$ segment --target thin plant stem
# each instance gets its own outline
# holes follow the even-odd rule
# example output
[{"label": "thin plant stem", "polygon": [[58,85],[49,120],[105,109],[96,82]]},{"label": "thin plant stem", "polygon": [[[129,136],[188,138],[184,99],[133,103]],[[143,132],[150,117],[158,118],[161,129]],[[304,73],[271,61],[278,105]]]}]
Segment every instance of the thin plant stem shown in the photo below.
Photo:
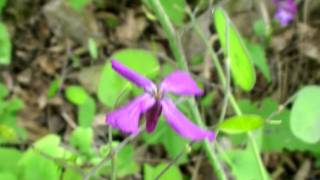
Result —
[{"label": "thin plant stem", "polygon": [[97,173],[97,171],[101,169],[105,164],[107,162],[112,159],[112,155],[113,156],[117,153],[126,145],[132,140],[139,135],[142,130],[144,129],[144,125],[142,125],[139,129],[137,133],[133,134],[132,134],[124,140],[118,145],[110,151],[106,157],[104,158],[94,167],[85,175],[83,179],[85,180],[89,180],[91,176],[92,176]]},{"label": "thin plant stem", "polygon": [[[149,1],[165,32],[170,45],[170,47],[176,60],[177,60],[179,67],[187,71],[189,71],[182,47],[176,32],[169,18],[163,8],[159,0],[151,0]],[[216,174],[218,180],[226,180],[225,172],[224,172],[212,147],[211,148],[211,143],[207,140],[205,140],[204,143],[205,150],[209,158],[209,162],[210,162]],[[194,98],[193,98],[186,100],[189,105],[196,122],[199,126],[204,127],[204,124],[201,119],[200,113]]]},{"label": "thin plant stem", "polygon": [[[194,16],[191,12],[191,11],[187,9],[187,13],[188,13],[196,31],[207,47],[211,56],[211,58],[213,62],[216,67],[219,78],[223,87],[226,87],[227,81],[225,76],[221,67],[222,67],[218,59],[216,54],[212,48],[209,42],[202,31],[198,25]],[[260,174],[262,180],[267,180],[268,178],[260,156],[259,150],[254,137],[253,136],[251,132],[248,132],[247,135],[251,144],[253,148],[254,153],[259,166]],[[242,112],[237,103],[232,93],[231,92],[228,96],[231,105],[233,109],[237,115],[242,115]],[[229,52],[229,50],[226,51]]]}]

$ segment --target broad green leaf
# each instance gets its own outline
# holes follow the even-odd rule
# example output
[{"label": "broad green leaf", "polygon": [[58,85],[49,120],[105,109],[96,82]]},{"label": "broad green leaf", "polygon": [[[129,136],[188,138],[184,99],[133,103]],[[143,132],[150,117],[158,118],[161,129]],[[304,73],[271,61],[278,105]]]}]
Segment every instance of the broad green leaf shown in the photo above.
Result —
[{"label": "broad green leaf", "polygon": [[86,127],[91,127],[93,122],[96,110],[96,105],[94,99],[90,97],[88,97],[86,101],[82,104],[79,106],[78,113],[78,120],[79,126]]},{"label": "broad green leaf", "polygon": [[81,180],[83,179],[81,174],[78,173],[70,169],[66,169],[64,173],[63,172],[63,176],[62,180]]},{"label": "broad green leaf", "polygon": [[62,158],[66,152],[59,146],[60,142],[60,137],[56,135],[48,135],[37,141],[34,145],[35,150],[31,148],[25,153],[23,155],[18,164],[21,171],[21,179],[26,180],[42,179],[45,177],[46,180],[53,180],[60,179],[61,175],[61,168],[53,161],[47,158],[40,154],[40,152],[45,154],[54,158]]},{"label": "broad green leaf", "polygon": [[[235,27],[231,22],[231,21],[222,8],[215,8],[213,18],[218,35],[220,41],[223,49],[226,55],[230,61],[230,68],[232,76],[236,84],[242,89],[246,91],[250,91],[253,87],[255,83],[256,79],[255,72],[251,56],[246,47],[240,35]],[[226,39],[229,39],[227,44]],[[227,31],[228,28],[228,33]]]},{"label": "broad green leaf", "polygon": [[255,115],[238,115],[240,116],[235,116],[225,120],[219,125],[220,130],[224,132],[232,134],[248,132],[256,129],[262,126],[264,122],[263,118],[261,116]]},{"label": "broad green leaf", "polygon": [[300,139],[308,143],[317,143],[320,139],[320,135],[319,131],[320,127],[320,113],[319,109],[320,105],[320,86],[307,86],[299,91],[296,99],[293,105],[291,114],[290,119],[290,126],[293,133],[296,136]]},{"label": "broad green leaf", "polygon": [[270,82],[271,80],[271,76],[268,64],[267,63],[266,57],[265,50],[263,46],[259,44],[248,42],[250,41],[246,41],[246,44],[248,48],[254,63],[257,67],[262,73],[266,79]]},{"label": "broad green leaf", "polygon": [[0,148],[0,161],[4,163],[1,163],[0,166],[0,172],[6,171],[10,171],[14,172],[18,170],[17,168],[18,162],[22,155],[23,154],[19,151],[13,148]]},{"label": "broad green leaf", "polygon": [[68,5],[72,8],[77,11],[81,11],[92,1],[90,0],[67,0]]},{"label": "broad green leaf", "polygon": [[[184,21],[186,4],[185,0],[170,0],[170,2],[166,0],[160,0],[160,2],[164,10],[174,24],[179,26],[183,25]],[[143,0],[148,6],[152,7],[150,1],[152,0]]]},{"label": "broad green leaf", "polygon": [[88,48],[90,55],[93,60],[97,60],[98,56],[98,48],[96,43],[94,39],[93,38],[89,38],[88,41]]},{"label": "broad green leaf", "polygon": [[16,174],[12,172],[9,171],[5,172],[1,172],[0,170],[0,179],[3,180],[18,180],[18,178]]},{"label": "broad green leaf", "polygon": [[[120,62],[144,76],[151,77],[155,77],[157,72],[159,71],[159,64],[157,59],[154,54],[148,51],[136,49],[127,49],[116,52],[111,58],[117,60]],[[110,107],[114,106],[116,101],[120,95],[122,95],[125,89],[131,89],[131,84],[125,79],[118,74],[113,70],[109,61],[108,61],[105,66],[101,75],[98,90],[98,96],[100,101],[105,105]]]},{"label": "broad green leaf", "polygon": [[76,148],[80,150],[80,152],[81,152],[88,155],[91,153],[93,140],[93,129],[89,127],[77,127],[72,133],[70,137],[70,144],[74,146]]},{"label": "broad green leaf", "polygon": [[[153,180],[169,165],[165,163],[161,163],[155,167],[153,167],[147,164],[144,165],[144,180]],[[175,165],[173,165],[158,179],[161,180],[182,180],[183,178],[182,174],[179,168]]]},{"label": "broad green leaf", "polygon": [[4,24],[0,22],[0,64],[4,64],[6,65],[10,64],[11,60],[11,56],[12,46],[10,38],[10,35],[5,25],[6,24]]},{"label": "broad green leaf", "polygon": [[9,92],[8,91],[5,85],[1,83],[0,84],[0,100],[8,95]]},{"label": "broad green leaf", "polygon": [[24,104],[22,100],[15,97],[11,99],[6,102],[6,106],[5,111],[7,112],[14,113],[23,108],[24,106]]},{"label": "broad green leaf", "polygon": [[67,100],[76,105],[81,105],[86,102],[89,97],[89,96],[85,90],[85,89],[80,86],[70,86],[66,88],[65,93]]},{"label": "broad green leaf", "polygon": [[243,150],[237,150],[239,149],[226,151],[227,156],[228,156],[231,161],[232,165],[231,170],[232,168],[232,173],[237,180],[250,180],[261,179],[260,173],[259,164],[256,160],[253,149],[251,145],[249,145]]},{"label": "broad green leaf", "polygon": [[122,177],[132,174],[137,173],[139,170],[139,165],[135,162],[134,157],[134,149],[132,145],[128,145],[124,147],[116,156],[117,177],[121,178]]},{"label": "broad green leaf", "polygon": [[14,128],[8,125],[4,124],[0,124],[0,142],[9,142],[17,140],[17,134]]},{"label": "broad green leaf", "polygon": [[262,38],[267,38],[269,35],[266,28],[266,25],[263,19],[258,19],[260,20],[255,21],[253,25],[253,30],[256,35]]}]

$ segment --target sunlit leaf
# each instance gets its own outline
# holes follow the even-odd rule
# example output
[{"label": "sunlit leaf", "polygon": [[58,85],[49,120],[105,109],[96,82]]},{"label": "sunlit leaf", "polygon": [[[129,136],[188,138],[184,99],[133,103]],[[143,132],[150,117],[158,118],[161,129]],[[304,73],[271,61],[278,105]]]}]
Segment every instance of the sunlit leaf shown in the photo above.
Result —
[{"label": "sunlit leaf", "polygon": [[6,24],[0,23],[0,64],[4,64],[7,65],[11,63],[11,56],[12,46],[10,38],[10,35],[5,25]]},{"label": "sunlit leaf", "polygon": [[[256,79],[255,71],[253,65],[252,59],[240,35],[235,27],[231,22],[222,8],[215,8],[213,18],[218,35],[220,41],[223,49],[227,57],[229,57],[230,63],[230,68],[232,76],[236,84],[242,89],[246,91],[250,91],[253,87],[255,83]],[[228,44],[226,41],[228,38]],[[228,28],[228,33],[227,31]]]},{"label": "sunlit leaf", "polygon": [[[153,167],[147,164],[144,165],[144,180],[153,180],[169,165],[165,163],[161,163],[155,167]],[[182,174],[179,168],[175,165],[173,165],[158,179],[161,180],[182,180],[183,178]]]},{"label": "sunlit leaf", "polygon": [[240,116],[235,116],[225,120],[219,125],[220,130],[227,133],[234,134],[238,133],[242,133],[254,130],[262,126],[264,122],[263,118],[261,116],[255,115],[238,115]]},{"label": "sunlit leaf", "polygon": [[96,43],[94,39],[93,38],[89,38],[88,43],[88,47],[90,55],[93,60],[96,60],[98,57],[98,48]]},{"label": "sunlit leaf", "polygon": [[78,115],[78,120],[79,126],[86,127],[91,127],[94,119],[96,109],[96,105],[94,99],[90,97],[88,97],[86,101],[84,103],[79,106]]},{"label": "sunlit leaf", "polygon": [[81,105],[86,102],[86,101],[89,97],[89,96],[85,90],[80,86],[68,86],[65,91],[66,97],[70,102],[75,104],[76,105]]},{"label": "sunlit leaf", "polygon": [[320,135],[319,131],[320,127],[320,113],[319,109],[320,105],[320,86],[307,86],[299,91],[296,99],[293,105],[291,114],[290,119],[290,126],[293,133],[296,136],[300,139],[308,143],[317,143],[320,139]]},{"label": "sunlit leaf", "polygon": [[77,127],[72,133],[70,137],[70,144],[74,146],[76,148],[80,150],[80,152],[87,154],[90,154],[91,152],[91,148],[93,141],[93,129],[89,127]]}]

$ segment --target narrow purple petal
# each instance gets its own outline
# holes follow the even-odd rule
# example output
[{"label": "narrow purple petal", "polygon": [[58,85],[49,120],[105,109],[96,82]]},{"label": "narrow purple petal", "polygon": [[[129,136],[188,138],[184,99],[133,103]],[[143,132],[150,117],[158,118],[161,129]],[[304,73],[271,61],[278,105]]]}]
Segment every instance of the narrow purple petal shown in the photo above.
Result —
[{"label": "narrow purple petal", "polygon": [[189,73],[182,71],[176,71],[170,74],[166,77],[165,78],[160,85],[160,87],[161,91],[166,92],[171,92],[176,94],[189,96],[194,95],[201,95],[203,92],[197,85],[195,81],[194,81]]},{"label": "narrow purple petal", "polygon": [[157,125],[159,117],[161,114],[162,109],[161,104],[160,102],[156,102],[146,113],[146,128],[147,132],[151,133],[152,132],[154,131]]},{"label": "narrow purple petal", "polygon": [[277,9],[275,15],[275,17],[279,22],[281,26],[285,26],[289,23],[294,19],[295,15],[297,12],[297,5],[295,1],[296,0],[273,0],[273,2],[275,5]]},{"label": "narrow purple petal", "polygon": [[148,91],[150,92],[154,89],[156,88],[152,81],[145,77],[130,69],[124,65],[115,60],[111,60],[112,68],[116,71],[123,77],[130,81],[139,87],[143,88]]},{"label": "narrow purple petal", "polygon": [[215,136],[213,132],[202,129],[194,124],[190,121],[177,109],[172,101],[168,99],[165,99],[161,101],[164,116],[166,117],[167,121],[176,132],[183,137],[194,141],[198,140],[209,139],[210,141],[214,140]]},{"label": "narrow purple petal", "polygon": [[135,99],[124,106],[108,114],[106,118],[107,123],[113,127],[119,129],[123,132],[128,133],[136,133],[138,132],[139,120],[142,114],[143,113],[153,106],[155,102],[155,99],[150,96],[150,95],[146,93],[136,98]]}]

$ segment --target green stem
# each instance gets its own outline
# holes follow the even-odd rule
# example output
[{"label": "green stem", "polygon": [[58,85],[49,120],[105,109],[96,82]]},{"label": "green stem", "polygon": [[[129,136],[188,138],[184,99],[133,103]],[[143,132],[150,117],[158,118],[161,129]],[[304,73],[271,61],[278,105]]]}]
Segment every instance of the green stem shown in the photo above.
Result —
[{"label": "green stem", "polygon": [[[188,71],[188,66],[181,45],[180,40],[169,18],[163,8],[159,0],[150,0],[151,5],[163,28],[165,32],[170,45],[170,47],[176,60],[177,60],[179,67],[187,71]],[[205,150],[209,158],[209,160],[215,172],[218,179],[221,180],[225,180],[227,179],[225,174],[212,147],[211,148],[211,144],[207,139],[204,143]],[[204,124],[201,119],[200,113],[196,103],[194,99],[192,98],[187,101],[190,107],[191,107],[192,113],[195,118],[197,124],[203,128]]]},{"label": "green stem", "polygon": [[[222,69],[222,67],[218,59],[216,54],[212,48],[210,43],[203,33],[198,25],[194,16],[191,12],[191,11],[187,9],[187,12],[189,15],[194,28],[198,34],[199,36],[205,44],[208,50],[211,57],[213,63],[216,67],[217,71],[220,81],[223,86],[223,87],[227,87],[227,81]],[[247,135],[251,144],[253,148],[254,153],[259,166],[260,174],[262,180],[267,180],[268,178],[266,174],[266,171],[264,167],[260,156],[259,149],[253,136],[251,132],[248,132]],[[242,115],[242,112],[237,103],[232,93],[228,94],[229,101],[233,109],[237,115]]]}]

